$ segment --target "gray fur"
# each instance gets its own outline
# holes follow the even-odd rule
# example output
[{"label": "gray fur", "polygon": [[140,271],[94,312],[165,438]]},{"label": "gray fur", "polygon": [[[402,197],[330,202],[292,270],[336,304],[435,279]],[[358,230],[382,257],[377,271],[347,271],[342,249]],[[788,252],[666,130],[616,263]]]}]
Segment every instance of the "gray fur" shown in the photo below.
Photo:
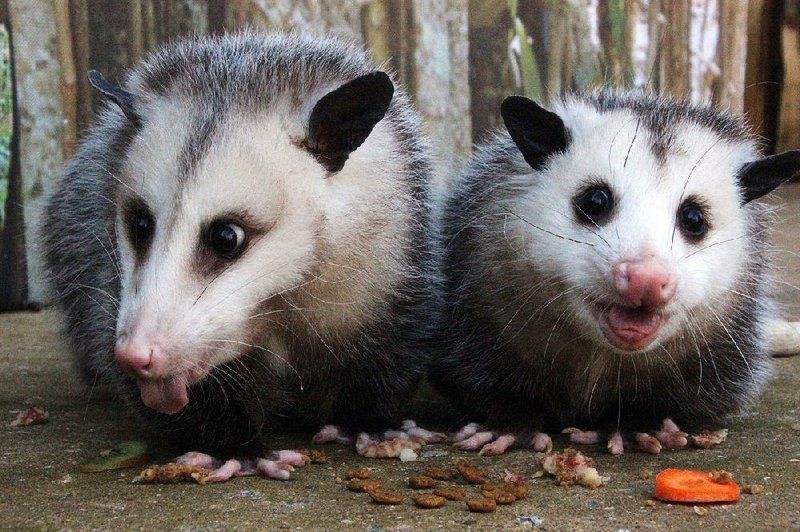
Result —
[{"label": "gray fur", "polygon": [[[463,421],[480,421],[496,429],[523,430],[560,430],[571,425],[583,428],[649,430],[667,416],[690,425],[713,421],[746,407],[758,394],[770,374],[769,361],[764,345],[764,321],[774,312],[770,289],[765,207],[751,203],[741,207],[748,229],[745,266],[725,300],[714,302],[728,330],[710,320],[698,322],[647,355],[621,355],[592,341],[558,295],[571,287],[561,278],[544,278],[506,236],[504,225],[510,202],[540,184],[509,135],[503,131],[477,149],[443,206],[443,231],[446,316],[442,355],[432,364],[431,379],[460,409]],[[661,162],[670,155],[671,132],[690,122],[702,125],[723,139],[751,140],[750,132],[741,118],[640,93],[600,93],[575,97],[602,111],[629,109],[641,120],[639,126],[657,140],[649,147]],[[564,239],[564,246],[581,245]]]},{"label": "gray fur", "polygon": [[[325,343],[288,320],[287,349],[306,363],[300,365],[296,376],[278,377],[256,349],[216,370],[191,388],[189,405],[172,417],[142,407],[134,381],[114,363],[115,331],[120,285],[114,220],[118,206],[113,202],[121,183],[114,177],[120,173],[130,141],[140,130],[113,105],[105,106],[96,124],[81,145],[48,204],[43,222],[44,250],[52,282],[66,318],[65,333],[82,374],[91,382],[108,382],[153,428],[185,448],[228,454],[262,452],[266,435],[277,426],[316,429],[320,423],[342,424],[351,429],[377,429],[395,421],[423,373],[439,301],[435,257],[430,253],[433,233],[428,206],[432,174],[427,145],[420,131],[420,121],[402,90],[397,90],[386,118],[399,142],[395,148],[405,170],[397,176],[396,192],[412,198],[410,247],[404,250],[405,272],[388,304],[351,331]],[[148,106],[164,96],[179,97],[194,109],[195,132],[183,146],[180,164],[182,177],[189,176],[218,134],[217,125],[227,114],[268,108],[276,98],[288,95],[297,106],[313,104],[314,99],[347,81],[374,70],[374,66],[362,50],[334,39],[315,39],[292,35],[242,33],[215,38],[198,38],[167,47],[149,57],[130,74],[124,88],[132,93],[146,123]]]}]

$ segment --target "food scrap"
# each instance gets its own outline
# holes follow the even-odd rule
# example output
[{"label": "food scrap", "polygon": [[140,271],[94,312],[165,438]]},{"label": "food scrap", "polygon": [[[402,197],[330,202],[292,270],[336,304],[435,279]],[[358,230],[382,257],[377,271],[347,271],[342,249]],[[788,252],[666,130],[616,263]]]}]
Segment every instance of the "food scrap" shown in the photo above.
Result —
[{"label": "food scrap", "polygon": [[403,503],[403,497],[399,493],[381,488],[375,488],[367,492],[368,494],[376,503],[388,505],[397,505]]},{"label": "food scrap", "polygon": [[728,433],[728,429],[720,429],[715,431],[707,430],[702,430],[699,434],[690,436],[691,445],[696,448],[708,449],[714,446],[718,445],[726,440]]},{"label": "food scrap", "polygon": [[173,463],[169,463],[164,465],[153,465],[143,470],[138,477],[134,479],[133,483],[174,483],[183,481],[190,482],[195,482],[199,484],[204,485],[210,473],[208,469],[196,466],[181,465]]},{"label": "food scrap", "polygon": [[379,489],[383,486],[380,482],[375,480],[361,479],[356,478],[350,481],[347,486],[347,489],[351,491],[362,492],[368,492],[375,489]]},{"label": "food scrap", "polygon": [[445,505],[446,501],[444,497],[439,496],[435,494],[426,494],[422,495],[417,495],[412,497],[412,501],[417,507],[428,509],[439,508]]},{"label": "food scrap", "polygon": [[707,507],[694,505],[696,506],[693,506],[693,512],[697,515],[701,516],[705,516],[708,515],[709,511]]},{"label": "food scrap", "polygon": [[409,486],[414,489],[428,489],[437,488],[438,482],[432,478],[424,475],[420,475],[413,477],[409,478]]},{"label": "food scrap", "polygon": [[496,511],[496,507],[497,503],[494,499],[486,498],[480,498],[478,499],[471,499],[466,501],[466,504],[470,511],[474,512],[483,513],[491,513]]},{"label": "food scrap", "polygon": [[488,472],[487,470],[474,467],[469,460],[460,460],[455,464],[458,471],[467,482],[471,484],[482,484],[488,481]]},{"label": "food scrap", "polygon": [[100,458],[81,466],[81,472],[93,473],[116,469],[120,469],[144,466],[150,461],[147,451],[147,444],[141,441],[125,441],[112,448],[100,452]]},{"label": "food scrap", "polygon": [[369,478],[370,474],[369,470],[366,468],[361,468],[361,469],[349,471],[345,477],[347,480],[360,479],[365,479]]},{"label": "food scrap", "polygon": [[[379,442],[370,438],[369,434],[363,433],[358,436],[356,443],[356,450],[359,455],[368,458],[400,458],[404,461],[414,461],[417,457],[417,451],[424,445],[420,442],[402,438],[395,438]],[[413,454],[412,458],[409,453]]]},{"label": "food scrap", "polygon": [[453,479],[458,474],[454,470],[446,468],[429,468],[424,474],[429,477],[433,479],[438,480],[448,481]]},{"label": "food scrap", "polygon": [[314,449],[310,450],[306,449],[300,449],[296,451],[308,458],[307,463],[316,464],[323,464],[328,463],[329,459],[327,455],[324,451]]},{"label": "food scrap", "polygon": [[33,406],[19,412],[16,419],[10,423],[10,426],[15,427],[20,427],[48,423],[49,419],[49,413],[41,408]]},{"label": "food scrap", "polygon": [[731,474],[723,471],[709,473],[707,472],[673,469],[665,469],[656,476],[654,496],[662,501],[673,502],[709,503],[714,502],[734,502],[739,499],[740,491],[739,486],[732,479]]},{"label": "food scrap", "polygon": [[764,493],[764,486],[759,484],[749,484],[743,487],[743,492],[752,495],[756,495]]},{"label": "food scrap", "polygon": [[600,476],[593,464],[592,459],[571,448],[566,448],[562,454],[552,454],[544,456],[540,464],[545,472],[554,477],[557,484],[565,487],[577,483],[590,489],[594,489],[604,484],[607,479]]},{"label": "food scrap", "polygon": [[463,501],[466,497],[466,493],[462,490],[458,488],[454,487],[441,487],[434,490],[433,494],[444,498],[448,500],[455,501]]}]

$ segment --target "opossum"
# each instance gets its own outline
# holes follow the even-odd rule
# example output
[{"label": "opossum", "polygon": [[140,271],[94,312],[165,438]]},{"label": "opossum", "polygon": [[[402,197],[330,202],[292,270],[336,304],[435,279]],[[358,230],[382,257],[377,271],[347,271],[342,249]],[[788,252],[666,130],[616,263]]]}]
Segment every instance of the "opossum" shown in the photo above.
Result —
[{"label": "opossum", "polygon": [[493,455],[513,446],[552,447],[548,431],[571,428],[573,442],[595,442],[608,432],[611,453],[623,452],[623,437],[649,452],[686,446],[687,440],[677,424],[701,425],[716,422],[750,404],[771,374],[764,330],[778,312],[772,297],[767,207],[754,201],[793,176],[800,168],[799,150],[763,158],[745,120],[728,113],[643,92],[599,91],[565,97],[550,112],[525,97],[508,97],[500,108],[507,129],[480,146],[445,200],[442,214],[446,311],[442,354],[431,364],[431,381],[458,406],[464,419],[487,425],[469,424],[454,437],[460,447]]},{"label": "opossum", "polygon": [[[356,46],[331,38],[245,32],[218,37],[200,37],[170,45],[146,58],[129,73],[123,89],[90,72],[91,84],[110,100],[76,153],[47,205],[42,228],[46,261],[66,319],[66,334],[78,366],[89,382],[108,381],[148,425],[183,448],[234,457],[273,458],[270,464],[250,462],[249,469],[286,479],[286,468],[273,462],[298,462],[298,456],[266,455],[266,435],[279,428],[315,429],[327,422],[350,432],[378,429],[395,422],[425,371],[438,301],[430,203],[433,169],[420,120],[403,91]],[[219,465],[208,456],[194,454],[186,461]],[[226,465],[225,478],[236,472],[242,463]]]}]

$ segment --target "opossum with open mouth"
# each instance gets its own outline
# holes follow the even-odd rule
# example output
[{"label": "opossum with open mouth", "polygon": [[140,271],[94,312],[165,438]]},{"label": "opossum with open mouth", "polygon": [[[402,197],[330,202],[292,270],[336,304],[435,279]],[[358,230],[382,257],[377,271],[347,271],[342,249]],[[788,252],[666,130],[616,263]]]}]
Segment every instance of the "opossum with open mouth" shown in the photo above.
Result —
[{"label": "opossum with open mouth", "polygon": [[770,372],[765,334],[777,312],[771,294],[766,208],[755,201],[800,170],[800,151],[761,158],[755,140],[741,117],[644,93],[603,91],[564,98],[552,112],[523,97],[508,97],[501,108],[507,130],[480,146],[443,206],[444,269],[447,307],[444,354],[432,363],[431,380],[460,407],[465,419],[485,423],[489,431],[472,422],[454,436],[460,447],[496,455],[515,445],[547,450],[553,445],[547,432],[572,427],[571,440],[578,443],[596,442],[608,434],[611,453],[621,453],[628,443],[650,452],[686,446],[687,439],[677,424],[708,424],[740,409],[758,395]]},{"label": "opossum with open mouth", "polygon": [[[356,47],[332,38],[242,33],[184,41],[156,52],[131,72],[123,89],[112,85],[96,72],[89,73],[92,85],[111,100],[76,154],[47,207],[43,225],[44,249],[53,284],[65,312],[67,335],[80,368],[90,381],[108,381],[157,430],[183,447],[224,455],[262,457],[244,468],[287,479],[286,465],[303,460],[292,453],[265,455],[265,435],[277,427],[315,428],[330,422],[350,431],[376,430],[394,422],[424,372],[438,298],[435,282],[436,261],[432,254],[429,197],[433,172],[418,118],[404,93]],[[205,455],[190,455],[189,462],[220,465]],[[242,463],[233,463],[220,476],[242,473]]]}]

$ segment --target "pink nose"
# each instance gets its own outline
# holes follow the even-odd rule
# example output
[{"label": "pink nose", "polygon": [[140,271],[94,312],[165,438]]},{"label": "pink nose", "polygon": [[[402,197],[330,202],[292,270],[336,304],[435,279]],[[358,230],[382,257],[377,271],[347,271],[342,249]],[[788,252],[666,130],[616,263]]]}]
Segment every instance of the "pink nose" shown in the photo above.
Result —
[{"label": "pink nose", "polygon": [[156,373],[158,363],[161,358],[158,347],[133,336],[123,333],[118,337],[115,347],[115,359],[125,371],[137,377],[144,378],[154,377]]},{"label": "pink nose", "polygon": [[650,308],[659,308],[667,304],[675,295],[677,283],[674,273],[669,267],[655,257],[649,256],[641,259],[623,261],[615,265],[613,269],[614,284],[618,294],[624,301],[633,307],[644,306]]}]

